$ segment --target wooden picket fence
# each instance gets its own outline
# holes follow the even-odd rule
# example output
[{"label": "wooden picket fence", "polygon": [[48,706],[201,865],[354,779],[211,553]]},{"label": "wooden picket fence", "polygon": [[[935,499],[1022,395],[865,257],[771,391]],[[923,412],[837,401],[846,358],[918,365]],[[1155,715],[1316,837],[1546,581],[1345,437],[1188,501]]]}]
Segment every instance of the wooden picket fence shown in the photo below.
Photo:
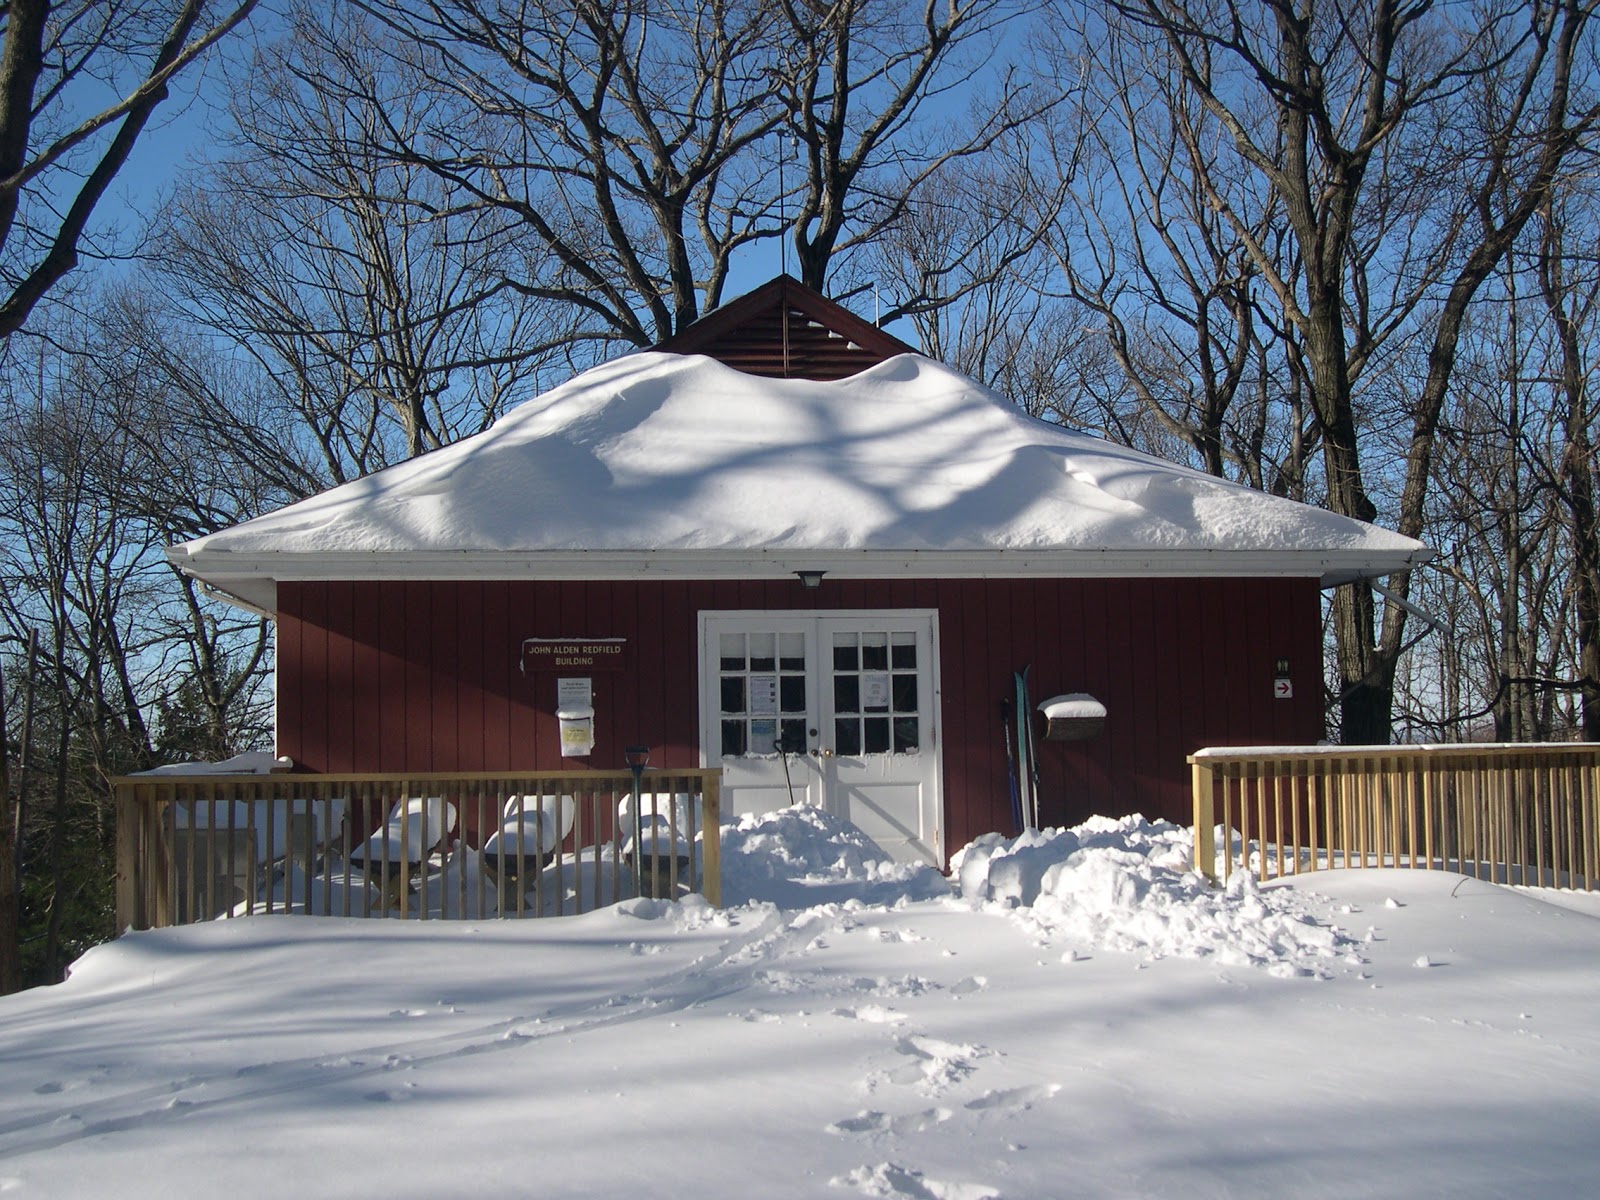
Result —
[{"label": "wooden picket fence", "polygon": [[227,916],[280,913],[425,919],[573,915],[636,895],[675,899],[694,891],[720,905],[720,771],[644,769],[636,802],[630,771],[559,771],[536,773],[141,775],[113,780],[117,822],[116,908],[119,929],[155,928]]},{"label": "wooden picket fence", "polygon": [[[1600,887],[1600,743],[1268,748],[1208,748],[1189,756],[1193,783],[1196,869],[1224,882],[1234,867],[1247,867],[1263,878],[1340,867],[1441,869],[1510,884],[1594,890]],[[1225,854],[1218,858],[1215,833],[1218,825],[1230,832]]]}]

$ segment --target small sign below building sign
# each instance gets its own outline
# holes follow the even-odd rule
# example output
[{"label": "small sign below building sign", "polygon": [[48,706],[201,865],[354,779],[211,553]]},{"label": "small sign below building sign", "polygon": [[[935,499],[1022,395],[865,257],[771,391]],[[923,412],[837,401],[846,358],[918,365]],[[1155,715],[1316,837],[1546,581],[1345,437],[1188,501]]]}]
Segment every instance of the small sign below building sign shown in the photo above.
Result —
[{"label": "small sign below building sign", "polygon": [[557,679],[557,709],[569,711],[593,707],[592,679],[586,677],[565,677]]},{"label": "small sign below building sign", "polygon": [[522,642],[520,668],[524,674],[554,672],[591,674],[620,672],[626,669],[626,638],[570,638],[560,639],[528,638]]},{"label": "small sign below building sign", "polygon": [[1290,678],[1279,677],[1274,680],[1274,698],[1281,700],[1293,698],[1293,687]]}]

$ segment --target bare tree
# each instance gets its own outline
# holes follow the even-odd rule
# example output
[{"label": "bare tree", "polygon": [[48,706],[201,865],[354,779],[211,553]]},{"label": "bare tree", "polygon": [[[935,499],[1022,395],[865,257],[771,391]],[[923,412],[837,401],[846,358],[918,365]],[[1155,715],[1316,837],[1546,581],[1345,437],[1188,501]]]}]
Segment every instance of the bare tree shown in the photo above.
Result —
[{"label": "bare tree", "polygon": [[1595,365],[1589,348],[1600,333],[1600,263],[1589,235],[1597,215],[1596,198],[1589,188],[1567,187],[1554,193],[1541,215],[1537,259],[1539,288],[1558,350],[1554,380],[1559,437],[1551,442],[1560,450],[1539,462],[1560,503],[1571,559],[1571,594],[1576,652],[1575,679],[1581,702],[1581,728],[1583,740],[1600,740],[1600,507],[1596,494],[1596,424],[1600,417],[1590,384]]},{"label": "bare tree", "polygon": [[0,48],[0,338],[17,331],[42,298],[78,264],[81,244],[97,205],[128,158],[156,109],[167,99],[172,81],[250,14],[256,0],[218,5],[199,0],[138,0],[113,5],[86,0],[54,5],[46,0],[12,0],[3,7],[4,33]]},{"label": "bare tree", "polygon": [[[872,0],[838,0],[820,5],[783,0],[785,48],[776,66],[787,129],[798,147],[800,172],[789,223],[801,282],[826,291],[835,262],[885,236],[915,205],[941,202],[936,192],[949,190],[961,164],[980,157],[1059,102],[1060,90],[1038,72],[1029,79],[1014,63],[989,71],[1007,33],[1013,46],[1021,40],[1023,20],[1034,5],[1007,0],[970,0],[909,6]],[[941,261],[924,265],[925,286],[901,295],[884,320],[935,308],[959,298],[942,285],[974,243],[966,238],[943,246]],[[991,77],[985,90],[977,96],[966,95],[975,79]],[[951,121],[951,109],[969,103],[969,120]],[[862,282],[847,271],[844,292]]]},{"label": "bare tree", "polygon": [[1457,607],[1454,643],[1449,649],[1452,670],[1463,677],[1468,705],[1448,716],[1470,732],[1482,718],[1492,717],[1494,738],[1503,741],[1549,740],[1561,723],[1555,699],[1567,668],[1571,611],[1568,566],[1558,504],[1540,465],[1558,425],[1547,371],[1552,339],[1536,298],[1520,293],[1530,274],[1514,254],[1496,276],[1494,302],[1480,305],[1465,326],[1450,401],[1441,420],[1429,528],[1449,548],[1436,570],[1456,585]]},{"label": "bare tree", "polygon": [[22,988],[22,970],[20,954],[20,884],[17,867],[16,842],[10,761],[10,724],[3,665],[0,665],[0,995],[10,994]]},{"label": "bare tree", "polygon": [[[1411,432],[1393,491],[1396,527],[1413,536],[1423,533],[1434,442],[1463,322],[1473,298],[1546,198],[1567,155],[1591,132],[1599,109],[1582,84],[1593,78],[1592,7],[1581,0],[1529,4],[1508,0],[1480,8],[1465,28],[1429,1],[1294,6],[1285,0],[1114,0],[1113,10],[1130,38],[1147,38],[1166,49],[1185,94],[1226,139],[1240,173],[1224,177],[1180,140],[1189,177],[1238,243],[1291,344],[1287,353],[1300,372],[1320,451],[1327,505],[1364,521],[1378,517],[1378,482],[1364,466],[1361,378],[1397,339],[1426,339],[1426,372],[1399,407]],[[1371,589],[1355,584],[1338,590],[1332,610],[1339,657],[1338,724],[1346,742],[1388,742],[1395,667],[1404,639],[1405,609],[1386,603],[1381,624]],[[1269,241],[1258,220],[1264,195],[1281,213],[1287,241]],[[1392,580],[1403,596],[1410,577]]]},{"label": "bare tree", "polygon": [[154,765],[158,754],[186,757],[224,756],[259,743],[270,709],[262,665],[269,642],[268,621],[228,611],[178,586],[160,547],[198,506],[171,500],[176,485],[224,468],[204,441],[182,440],[183,427],[167,424],[164,413],[182,408],[182,397],[159,391],[163,378],[144,356],[107,338],[105,328],[56,308],[40,336],[14,348],[0,407],[0,647],[22,647],[38,629],[39,744],[37,758],[48,799],[27,809],[23,921],[35,934],[26,971],[33,982],[52,982],[68,959],[111,934],[109,880],[104,867],[114,842],[109,778]]},{"label": "bare tree", "polygon": [[[409,71],[432,79],[436,118],[414,127],[390,119],[373,146],[392,161],[423,165],[481,206],[510,215],[539,250],[536,273],[507,276],[524,293],[570,306],[584,318],[578,336],[592,342],[646,345],[670,335],[719,301],[735,251],[776,231],[762,145],[782,121],[769,68],[780,26],[771,5],[756,2],[542,0],[517,6],[478,0],[358,0],[359,6],[396,32],[393,52]],[[314,80],[317,91],[332,95],[347,84],[327,74]]]},{"label": "bare tree", "polygon": [[[1063,31],[1050,47],[1058,75],[1078,80],[1070,101],[1037,127],[1033,191],[1018,208],[1026,224],[1040,226],[1055,270],[1049,282],[1102,337],[1133,398],[1204,470],[1295,493],[1313,440],[1303,436],[1304,417],[1291,408],[1297,393],[1287,386],[1283,349],[1261,311],[1258,292],[1264,289],[1248,244],[1268,242],[1281,215],[1270,193],[1240,192],[1229,215],[1220,213],[1209,197],[1209,181],[1241,171],[1230,142],[1183,83],[1169,46],[1134,31],[1096,24]],[[1293,433],[1270,445],[1284,429]]]},{"label": "bare tree", "polygon": [[[273,389],[322,460],[318,481],[339,482],[482,429],[537,382],[537,369],[570,340],[547,307],[506,284],[502,271],[517,254],[503,211],[478,207],[434,172],[381,155],[377,129],[394,120],[411,130],[427,121],[433,104],[420,81],[394,68],[387,33],[345,9],[302,15],[282,42],[261,52],[236,92],[230,153],[190,179],[155,230],[161,274],[188,317],[257,363],[261,386]],[[304,81],[337,75],[345,84],[337,94],[318,93]]]}]

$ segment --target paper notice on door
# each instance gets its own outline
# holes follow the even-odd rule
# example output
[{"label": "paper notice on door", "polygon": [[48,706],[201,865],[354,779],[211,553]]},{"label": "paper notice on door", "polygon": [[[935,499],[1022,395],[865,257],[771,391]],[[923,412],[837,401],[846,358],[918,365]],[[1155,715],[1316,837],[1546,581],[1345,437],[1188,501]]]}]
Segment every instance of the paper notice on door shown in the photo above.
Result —
[{"label": "paper notice on door", "polygon": [[748,711],[754,715],[763,715],[776,714],[778,710],[778,677],[774,674],[751,674],[749,678],[749,686]]},{"label": "paper notice on door", "polygon": [[890,703],[890,676],[888,672],[864,672],[860,677],[860,702],[862,711],[886,710]]}]

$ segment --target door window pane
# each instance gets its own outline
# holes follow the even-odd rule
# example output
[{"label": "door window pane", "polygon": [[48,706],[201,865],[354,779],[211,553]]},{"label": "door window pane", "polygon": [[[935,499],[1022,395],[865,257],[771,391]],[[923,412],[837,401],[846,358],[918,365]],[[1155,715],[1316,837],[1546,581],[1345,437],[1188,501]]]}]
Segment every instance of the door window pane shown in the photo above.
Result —
[{"label": "door window pane", "polygon": [[785,672],[805,672],[805,634],[798,632],[790,632],[779,635],[779,669]]},{"label": "door window pane", "polygon": [[806,680],[804,674],[786,675],[779,676],[780,703],[780,711],[786,713],[803,712],[807,711],[806,692]]},{"label": "door window pane", "polygon": [[891,666],[897,670],[913,669],[917,666],[916,643],[916,635],[911,632],[896,632],[891,635]]},{"label": "door window pane", "polygon": [[746,662],[745,653],[745,639],[743,633],[722,633],[720,637],[720,669],[724,671],[741,671],[745,669]]},{"label": "door window pane", "polygon": [[725,720],[721,722],[722,736],[722,747],[721,752],[724,757],[735,757],[742,756],[746,750],[745,733],[745,722],[741,720]]},{"label": "door window pane", "polygon": [[837,714],[855,713],[859,712],[859,677],[853,674],[839,674],[834,676],[834,709]]},{"label": "door window pane", "polygon": [[741,676],[725,676],[721,680],[721,711],[726,714],[737,714],[746,712],[745,693],[745,678]]},{"label": "door window pane", "polygon": [[919,749],[919,722],[916,716],[897,716],[893,721],[894,753],[916,753]]},{"label": "door window pane", "polygon": [[863,670],[888,670],[888,635],[884,633],[864,633],[862,637],[861,652],[861,665]]},{"label": "door window pane", "polygon": [[833,663],[835,670],[852,671],[859,669],[859,658],[855,635],[847,634],[834,634]]},{"label": "door window pane", "polygon": [[776,651],[777,635],[770,632],[749,634],[749,662],[751,671],[770,673],[776,671]]},{"label": "door window pane", "polygon": [[835,719],[835,750],[838,755],[849,757],[859,755],[861,751],[861,739],[859,718],[846,717]]},{"label": "door window pane", "polygon": [[869,717],[864,720],[865,731],[864,744],[864,752],[868,754],[880,754],[889,752],[891,744],[890,737],[890,723],[888,718],[878,717]]},{"label": "door window pane", "polygon": [[779,749],[795,754],[804,753],[807,749],[806,721],[785,718],[781,723],[781,731],[782,745]]},{"label": "door window pane", "polygon": [[893,711],[897,713],[915,713],[918,709],[918,699],[917,678],[915,674],[897,674],[892,677]]}]

